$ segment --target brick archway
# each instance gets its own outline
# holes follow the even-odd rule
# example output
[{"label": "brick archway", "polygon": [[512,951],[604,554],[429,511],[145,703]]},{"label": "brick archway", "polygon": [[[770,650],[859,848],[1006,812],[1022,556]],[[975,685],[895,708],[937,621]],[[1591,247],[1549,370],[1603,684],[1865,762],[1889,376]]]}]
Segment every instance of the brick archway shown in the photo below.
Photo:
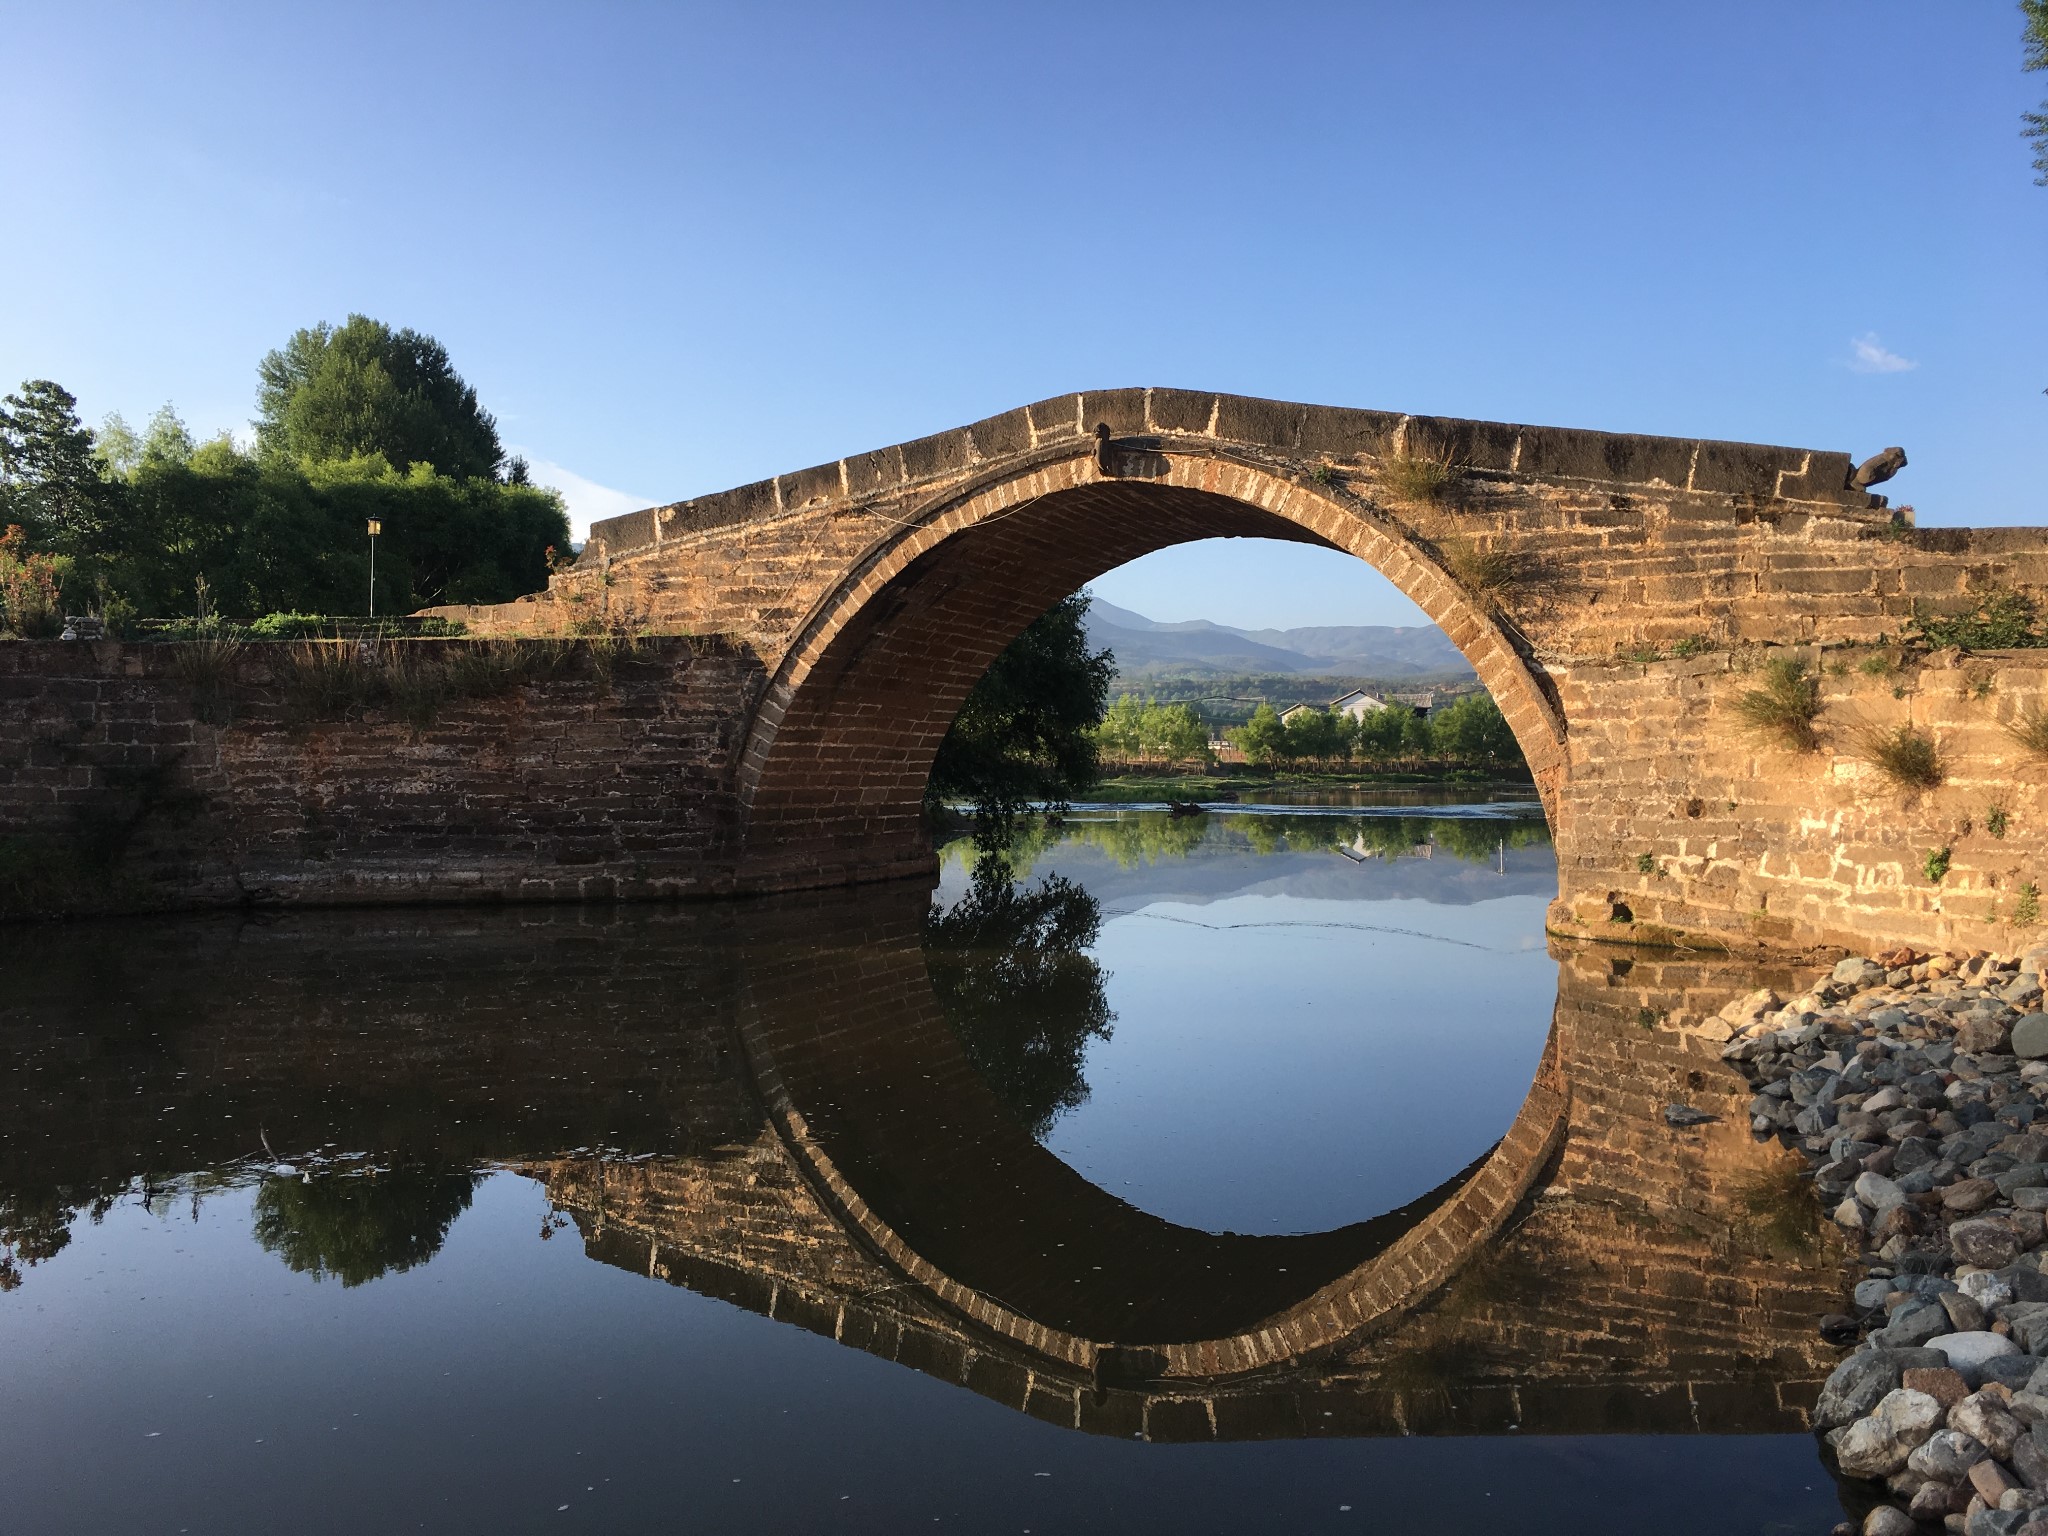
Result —
[{"label": "brick archway", "polygon": [[957,490],[896,524],[867,550],[803,620],[753,715],[738,775],[744,828],[743,877],[753,888],[917,872],[932,857],[920,814],[923,793],[939,744],[968,693],[1002,649],[1050,606],[1105,572],[1143,554],[1204,537],[1264,537],[1311,543],[1353,554],[1380,571],[1447,633],[1499,703],[1529,762],[1554,829],[1564,811],[1567,761],[1563,723],[1507,631],[1426,549],[1370,503],[1296,473],[1207,454],[1107,448],[997,473]]}]

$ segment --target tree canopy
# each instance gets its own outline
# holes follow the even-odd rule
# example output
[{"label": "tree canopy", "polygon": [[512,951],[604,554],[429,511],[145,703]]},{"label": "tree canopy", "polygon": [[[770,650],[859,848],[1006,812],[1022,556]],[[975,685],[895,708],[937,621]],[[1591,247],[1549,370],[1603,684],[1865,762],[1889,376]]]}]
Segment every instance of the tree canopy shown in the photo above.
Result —
[{"label": "tree canopy", "polygon": [[0,525],[20,524],[31,546],[61,555],[75,555],[93,550],[107,537],[117,516],[117,497],[107,486],[93,451],[94,435],[78,418],[75,397],[51,380],[31,380],[0,402]]},{"label": "tree canopy", "polygon": [[[2048,69],[2048,0],[2019,0],[2024,20],[2023,43],[2023,69],[2030,72]],[[2025,135],[2035,151],[2033,167],[2036,173],[2036,184],[2048,186],[2048,110],[2022,114]]]},{"label": "tree canopy", "polygon": [[200,443],[168,404],[138,433],[116,414],[96,434],[80,421],[72,394],[50,380],[30,380],[0,406],[0,531],[19,524],[0,551],[0,626],[14,633],[39,632],[51,613],[101,611],[111,620],[191,616],[200,577],[220,618],[243,622],[273,611],[336,615],[363,612],[369,580],[368,520],[382,524],[376,563],[378,613],[404,613],[430,604],[505,602],[546,585],[549,549],[566,549],[570,532],[560,493],[532,484],[520,460],[505,466],[493,421],[433,338],[356,315],[341,326],[304,329],[262,361],[258,446],[247,452],[227,434]]},{"label": "tree canopy", "polygon": [[264,451],[310,462],[380,456],[400,472],[424,463],[453,478],[497,477],[505,458],[493,416],[481,408],[476,391],[456,372],[445,348],[436,339],[408,328],[397,330],[361,314],[351,314],[339,328],[322,323],[296,332],[283,347],[266,354],[260,365],[258,443]]},{"label": "tree canopy", "polygon": [[1115,663],[1111,651],[1089,652],[1084,620],[1091,598],[1083,592],[1058,603],[1020,635],[997,658],[969,696],[941,744],[927,788],[928,804],[955,797],[972,802],[981,834],[992,846],[1006,842],[1017,814],[1035,801],[1061,805],[1096,781],[1100,768],[1094,729],[1103,719]]}]

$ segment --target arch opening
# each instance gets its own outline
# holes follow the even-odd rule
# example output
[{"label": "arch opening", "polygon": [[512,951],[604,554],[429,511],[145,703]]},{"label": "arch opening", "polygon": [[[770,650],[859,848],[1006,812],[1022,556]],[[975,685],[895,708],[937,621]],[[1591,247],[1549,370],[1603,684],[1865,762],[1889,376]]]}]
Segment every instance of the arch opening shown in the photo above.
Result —
[{"label": "arch opening", "polygon": [[1220,537],[1281,539],[1347,552],[1379,571],[1444,631],[1500,706],[1528,762],[1555,836],[1565,767],[1562,722],[1507,632],[1414,537],[1368,505],[1287,474],[1195,456],[1149,454],[1150,474],[1131,478],[1103,477],[1092,459],[995,479],[904,521],[812,612],[772,680],[752,724],[739,775],[744,829],[742,881],[757,890],[929,873],[933,857],[922,814],[923,793],[940,742],[974,685],[1006,646],[1047,609],[1108,571],[1160,548]]}]

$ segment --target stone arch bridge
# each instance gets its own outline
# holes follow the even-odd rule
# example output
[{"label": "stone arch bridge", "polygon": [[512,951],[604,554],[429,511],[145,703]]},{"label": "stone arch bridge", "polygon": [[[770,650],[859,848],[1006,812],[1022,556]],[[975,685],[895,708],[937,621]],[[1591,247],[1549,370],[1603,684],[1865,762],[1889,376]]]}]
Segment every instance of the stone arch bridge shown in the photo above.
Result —
[{"label": "stone arch bridge", "polygon": [[[2008,728],[2040,706],[2047,681],[2036,652],[1905,657],[1903,669],[1854,666],[1897,638],[1919,608],[1963,608],[1990,591],[2048,591],[2048,529],[1923,530],[1853,483],[1846,453],[1449,420],[1156,388],[1058,396],[942,434],[596,524],[581,558],[537,596],[494,608],[441,609],[482,633],[686,633],[759,662],[691,809],[721,829],[713,865],[682,883],[701,890],[782,890],[930,872],[933,856],[918,810],[935,749],[968,691],[1000,650],[1050,605],[1115,565],[1170,544],[1218,536],[1285,538],[1347,551],[1375,566],[1446,631],[1500,703],[1531,765],[1560,851],[1556,931],[1635,941],[1785,946],[1906,942],[1995,946],[2023,885],[2047,872],[2038,767],[2014,746]],[[1730,708],[1763,655],[1790,650],[1822,674],[1822,750],[1795,754],[1740,729]],[[1936,737],[1945,781],[1932,792],[1900,792],[1858,753],[1858,740],[1905,723]],[[1951,848],[1950,875],[1937,887],[1920,876],[1927,852]],[[1994,840],[1984,811],[2005,809]]]}]

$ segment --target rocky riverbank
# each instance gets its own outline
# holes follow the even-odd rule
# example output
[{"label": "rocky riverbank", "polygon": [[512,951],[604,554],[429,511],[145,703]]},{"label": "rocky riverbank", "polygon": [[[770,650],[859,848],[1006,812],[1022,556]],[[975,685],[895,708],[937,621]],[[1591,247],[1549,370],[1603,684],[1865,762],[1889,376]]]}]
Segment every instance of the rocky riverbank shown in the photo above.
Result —
[{"label": "rocky riverbank", "polygon": [[1831,1375],[1815,1407],[1814,1422],[1844,1477],[1869,1481],[1877,1500],[1860,1527],[1865,1536],[1910,1536],[1943,1528],[1970,1536],[2048,1536],[2048,1047],[2048,1014],[2042,1011],[2046,946],[2015,957],[1924,958],[1909,951],[1841,961],[1826,981],[1789,1002],[1763,990],[1727,1007],[1718,1024],[1731,1034],[1723,1056],[1743,1067],[1758,1090],[1749,1107],[1755,1132],[1781,1135],[1809,1155],[1815,1189],[1834,1221],[1859,1237],[1865,1278],[1854,1286],[1853,1312],[1822,1319],[1823,1333],[1855,1348]]}]

